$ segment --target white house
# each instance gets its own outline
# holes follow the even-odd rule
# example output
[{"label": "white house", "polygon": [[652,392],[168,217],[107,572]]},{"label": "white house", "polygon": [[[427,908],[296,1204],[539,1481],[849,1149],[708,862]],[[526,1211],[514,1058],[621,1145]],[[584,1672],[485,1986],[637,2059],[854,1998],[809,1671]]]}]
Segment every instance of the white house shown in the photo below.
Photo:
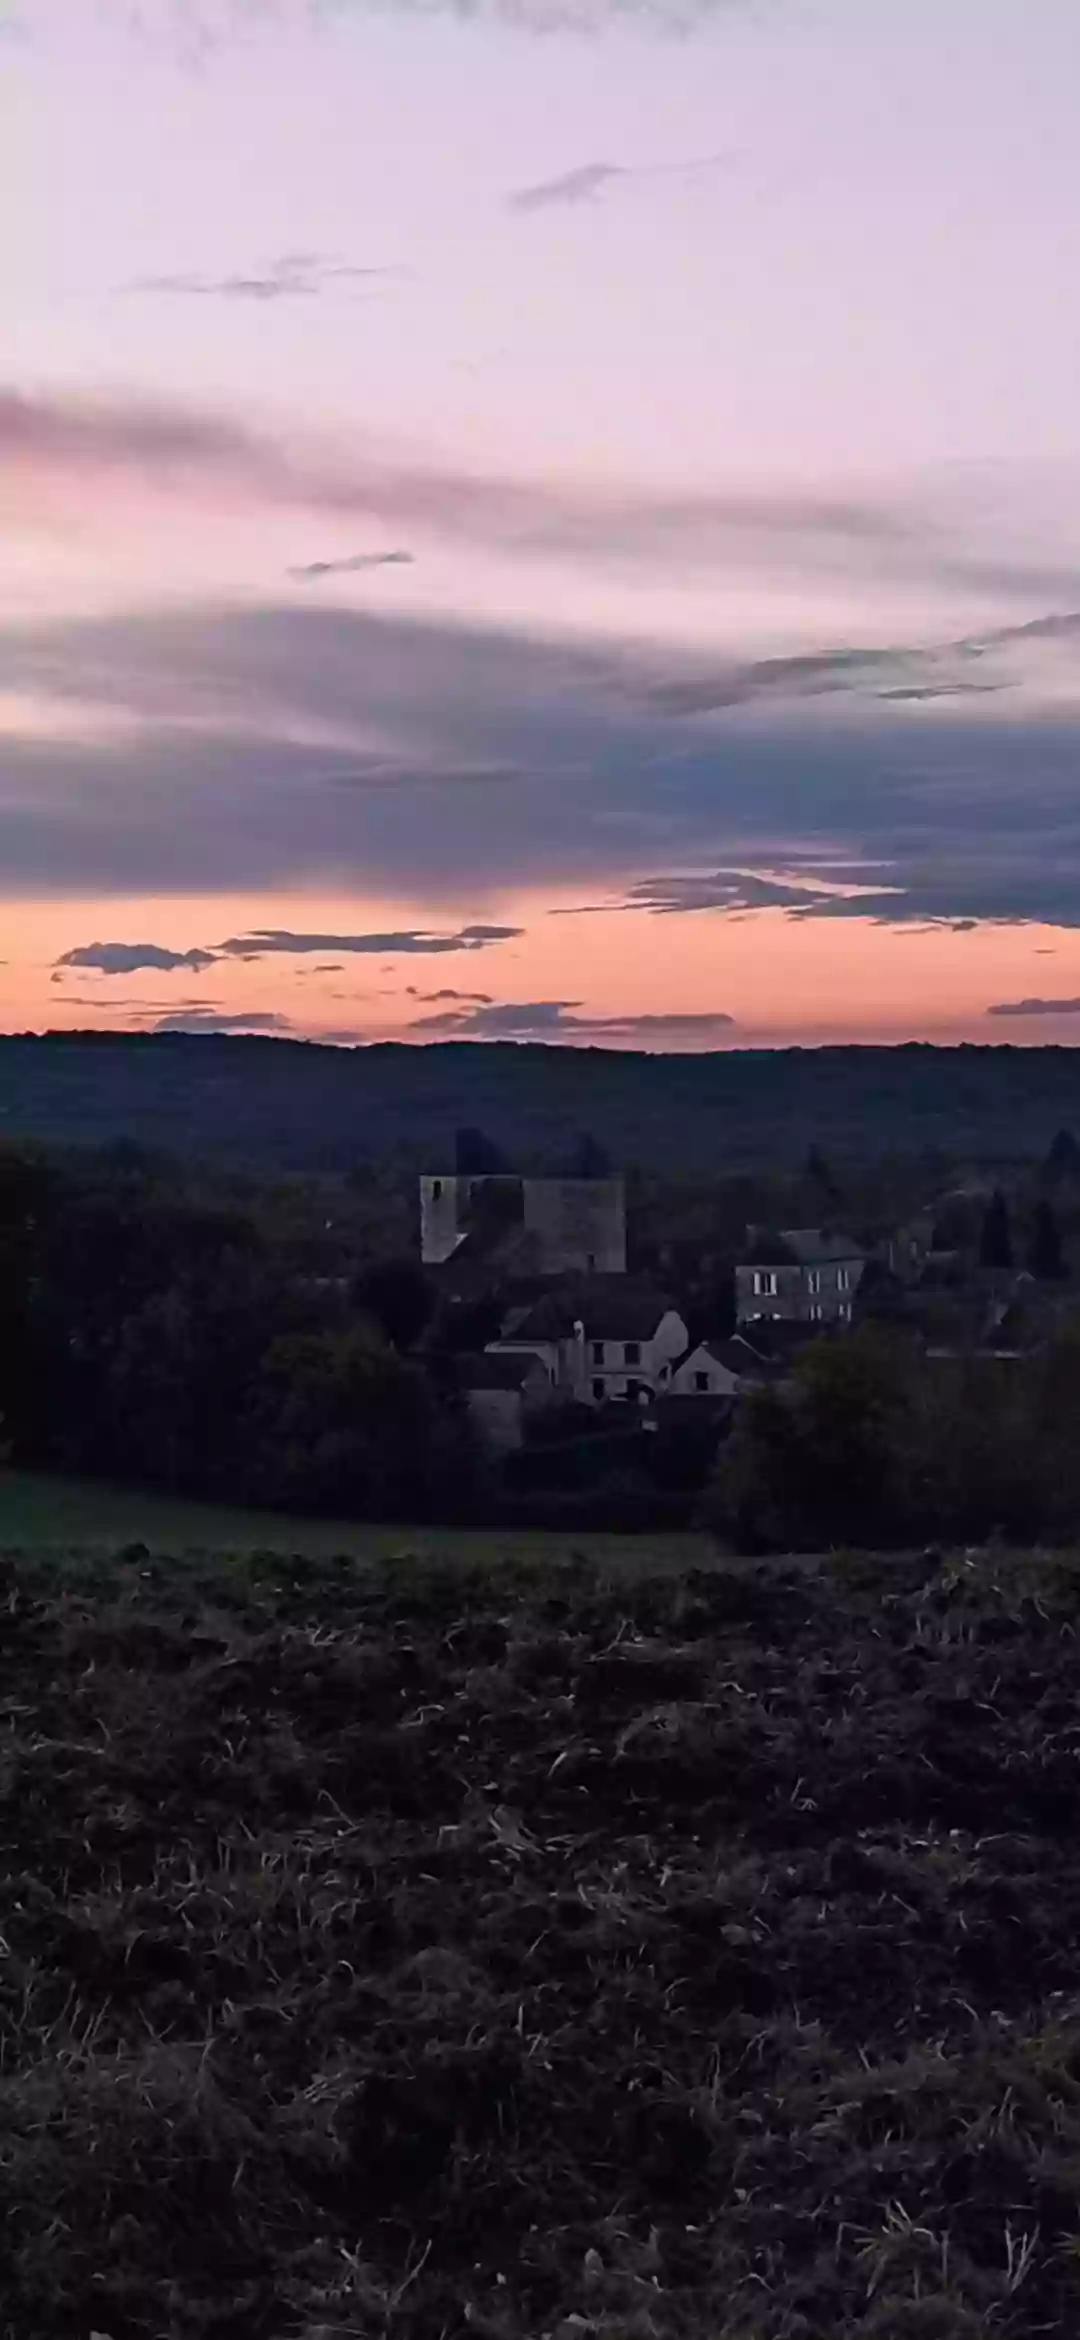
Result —
[{"label": "white house", "polygon": [[592,1406],[614,1401],[643,1404],[666,1388],[675,1362],[688,1350],[688,1331],[683,1317],[663,1295],[597,1277],[570,1296],[550,1294],[532,1307],[514,1312],[486,1353],[507,1356],[531,1354],[539,1360],[564,1396]]},{"label": "white house", "polygon": [[761,1368],[748,1348],[734,1340],[722,1341],[705,1341],[700,1343],[675,1363],[665,1386],[673,1396],[706,1396],[716,1398],[735,1398],[749,1382],[758,1383],[762,1377]]}]

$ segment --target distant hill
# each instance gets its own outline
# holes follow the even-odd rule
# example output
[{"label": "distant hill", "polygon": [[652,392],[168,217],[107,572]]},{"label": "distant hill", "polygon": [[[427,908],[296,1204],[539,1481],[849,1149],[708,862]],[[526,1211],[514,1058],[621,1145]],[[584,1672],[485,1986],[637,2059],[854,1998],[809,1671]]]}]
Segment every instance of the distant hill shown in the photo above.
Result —
[{"label": "distant hill", "polygon": [[669,1056],[522,1044],[375,1045],[354,1050],[257,1037],[109,1034],[0,1037],[0,1134],[98,1146],[126,1138],[159,1149],[287,1170],[344,1170],[366,1159],[434,1169],[450,1161],[454,1133],[463,1124],[481,1127],[517,1166],[559,1166],[576,1134],[587,1128],[619,1164],[699,1174],[802,1159],[811,1143],[847,1156],[938,1149],[967,1156],[1009,1158],[1042,1154],[1061,1125],[1080,1127],[1080,1050],[1045,1047],[854,1047]]}]

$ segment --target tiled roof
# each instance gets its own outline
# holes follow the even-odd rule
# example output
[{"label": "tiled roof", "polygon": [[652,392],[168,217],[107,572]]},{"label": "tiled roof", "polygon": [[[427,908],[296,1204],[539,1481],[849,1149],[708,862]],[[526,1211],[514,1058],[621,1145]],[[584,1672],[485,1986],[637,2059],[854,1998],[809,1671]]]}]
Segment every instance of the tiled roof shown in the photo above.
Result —
[{"label": "tiled roof", "polygon": [[517,1310],[504,1326],[504,1336],[517,1339],[560,1340],[572,1337],[575,1323],[583,1323],[586,1340],[648,1341],[655,1335],[662,1318],[674,1305],[667,1295],[628,1283],[624,1277],[595,1277],[580,1285],[549,1294],[519,1316]]}]

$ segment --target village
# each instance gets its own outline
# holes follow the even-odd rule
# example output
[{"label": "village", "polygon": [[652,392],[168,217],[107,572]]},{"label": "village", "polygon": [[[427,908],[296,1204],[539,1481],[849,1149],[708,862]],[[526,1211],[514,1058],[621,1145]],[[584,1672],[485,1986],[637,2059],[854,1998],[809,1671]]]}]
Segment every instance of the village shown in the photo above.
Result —
[{"label": "village", "polygon": [[[699,1441],[719,1446],[741,1400],[761,1388],[785,1386],[799,1357],[815,1344],[841,1342],[869,1322],[904,1328],[929,1369],[959,1357],[1020,1365],[1080,1307],[1053,1207],[1045,1198],[1036,1203],[1031,1239],[1015,1256],[1006,1197],[986,1175],[944,1190],[904,1223],[857,1235],[842,1222],[776,1227],[749,1223],[730,1268],[730,1289],[705,1324],[678,1276],[631,1273],[626,1181],[622,1176],[529,1177],[501,1170],[423,1176],[420,1181],[420,1259],[439,1296],[428,1342],[433,1359],[451,1368],[477,1437],[494,1458],[552,1445],[559,1432],[665,1435],[695,1427]],[[1072,1140],[1063,1132],[1051,1150],[1050,1187],[1070,1200],[1078,1166]],[[488,1337],[476,1343],[476,1325],[486,1318]]]}]

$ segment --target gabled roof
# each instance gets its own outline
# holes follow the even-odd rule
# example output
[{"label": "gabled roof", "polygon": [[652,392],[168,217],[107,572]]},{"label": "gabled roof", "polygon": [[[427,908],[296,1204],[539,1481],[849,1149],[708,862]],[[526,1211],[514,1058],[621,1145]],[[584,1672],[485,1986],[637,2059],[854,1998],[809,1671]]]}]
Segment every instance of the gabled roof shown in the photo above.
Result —
[{"label": "gabled roof", "polygon": [[726,1369],[738,1375],[757,1373],[764,1369],[769,1361],[760,1357],[751,1350],[746,1342],[741,1342],[735,1337],[723,1340],[709,1340],[700,1344],[715,1361]]},{"label": "gabled roof", "polygon": [[829,1337],[829,1328],[822,1324],[778,1319],[763,1319],[741,1327],[733,1338],[736,1347],[741,1347],[759,1362],[767,1364],[782,1363],[820,1339]]},{"label": "gabled roof", "polygon": [[668,1296],[646,1287],[632,1284],[623,1276],[593,1276],[578,1286],[569,1286],[549,1294],[522,1312],[516,1310],[504,1321],[503,1338],[554,1341],[572,1338],[575,1324],[583,1323],[586,1340],[647,1341],[654,1336],[663,1318],[675,1305]]}]

